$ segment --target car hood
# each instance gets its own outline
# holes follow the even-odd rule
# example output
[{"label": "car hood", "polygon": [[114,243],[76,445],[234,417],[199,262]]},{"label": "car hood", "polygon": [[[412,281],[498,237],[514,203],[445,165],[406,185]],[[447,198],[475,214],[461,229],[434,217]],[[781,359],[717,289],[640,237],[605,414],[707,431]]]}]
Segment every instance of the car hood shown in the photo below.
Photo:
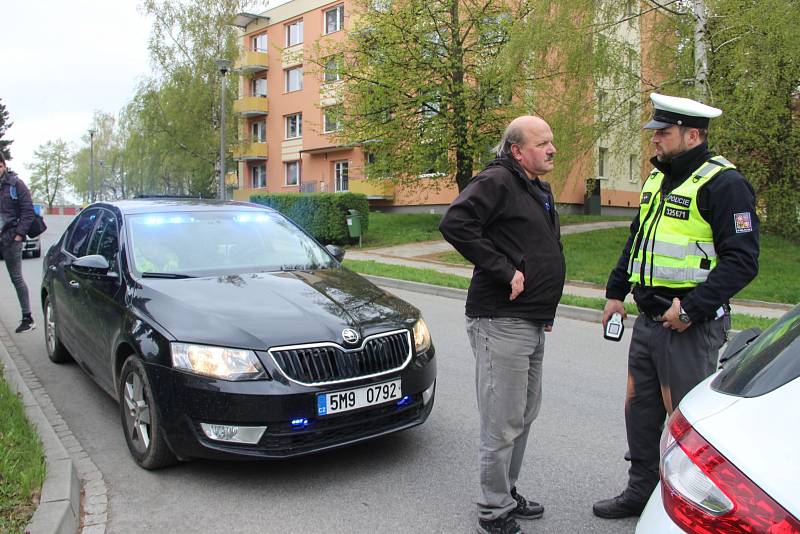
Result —
[{"label": "car hood", "polygon": [[800,517],[800,494],[797,490],[797,482],[800,478],[800,456],[796,453],[800,439],[800,412],[797,408],[800,398],[800,377],[766,394],[748,399],[712,391],[709,386],[711,379],[696,388],[681,402],[681,410],[689,423],[724,456],[774,499],[796,517]]},{"label": "car hood", "polygon": [[393,296],[358,275],[343,268],[315,271],[302,271],[246,274],[184,279],[144,279],[135,289],[132,296],[133,306],[165,328],[175,340],[180,341],[261,350],[280,345],[326,341],[342,342],[342,329],[350,327],[359,332],[362,337],[378,332],[400,328],[410,328],[420,315],[416,308]]}]

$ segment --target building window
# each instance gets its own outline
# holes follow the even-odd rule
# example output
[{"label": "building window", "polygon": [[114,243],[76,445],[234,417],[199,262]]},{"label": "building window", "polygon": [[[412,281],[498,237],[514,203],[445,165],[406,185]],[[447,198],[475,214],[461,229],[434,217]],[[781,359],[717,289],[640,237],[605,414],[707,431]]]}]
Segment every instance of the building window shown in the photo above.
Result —
[{"label": "building window", "polygon": [[293,67],[295,68],[285,69],[285,78],[286,92],[290,92],[302,90],[303,86],[303,67]]},{"label": "building window", "polygon": [[629,168],[628,170],[629,180],[631,183],[635,183],[639,182],[638,163],[638,155],[629,155]]},{"label": "building window", "polygon": [[326,60],[324,68],[324,83],[330,83],[341,80],[341,72],[342,56],[338,54],[328,57]]},{"label": "building window", "polygon": [[598,161],[598,177],[602,178],[605,177],[605,173],[607,160],[608,150],[607,148],[603,148],[599,148]]},{"label": "building window", "polygon": [[258,52],[267,52],[267,33],[258,35],[251,37],[251,50]]},{"label": "building window", "polygon": [[341,4],[331,9],[325,11],[325,34],[329,34],[334,32],[339,31],[343,28],[344,20],[344,5]]},{"label": "building window", "polygon": [[341,106],[330,106],[332,107],[325,108],[323,112],[323,133],[328,133],[340,130],[342,126],[341,124],[342,108]]},{"label": "building window", "polygon": [[252,96],[265,97],[267,96],[267,78],[255,78],[251,80],[251,92]]},{"label": "building window", "polygon": [[606,99],[606,90],[599,90],[597,97],[597,112],[600,120],[602,121],[605,117]]},{"label": "building window", "polygon": [[348,192],[348,175],[349,161],[338,161],[334,163],[335,191],[338,192]]},{"label": "building window", "polygon": [[385,13],[391,10],[392,0],[372,0],[371,5],[373,9],[380,12]]},{"label": "building window", "polygon": [[254,121],[251,126],[251,130],[252,142],[262,143],[266,141],[266,121]]},{"label": "building window", "polygon": [[297,113],[285,116],[285,139],[293,139],[302,137],[302,113]]},{"label": "building window", "polygon": [[285,163],[285,186],[297,186],[299,182],[300,178],[300,161],[290,161]]},{"label": "building window", "polygon": [[634,129],[638,129],[639,118],[638,115],[637,105],[635,101],[631,100],[628,105],[628,120],[629,128]]},{"label": "building window", "polygon": [[303,20],[301,19],[289,23],[285,25],[286,31],[286,47],[293,46],[299,44],[303,42]]},{"label": "building window", "polygon": [[260,165],[255,165],[251,167],[252,187],[255,188],[266,188],[266,165],[262,164]]}]

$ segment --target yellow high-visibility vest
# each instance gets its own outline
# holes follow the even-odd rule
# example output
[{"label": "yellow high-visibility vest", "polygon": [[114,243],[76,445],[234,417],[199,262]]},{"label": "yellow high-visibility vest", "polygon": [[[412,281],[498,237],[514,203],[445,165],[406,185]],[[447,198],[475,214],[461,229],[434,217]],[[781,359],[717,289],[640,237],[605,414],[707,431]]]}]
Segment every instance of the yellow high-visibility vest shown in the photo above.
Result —
[{"label": "yellow high-visibility vest", "polygon": [[665,196],[660,192],[664,174],[655,169],[644,183],[640,197],[639,228],[632,247],[628,267],[629,281],[640,285],[679,288],[691,288],[706,280],[709,272],[717,265],[717,259],[711,226],[700,214],[697,203],[697,196],[700,189],[722,171],[736,167],[722,156],[715,156],[701,165],[679,186]]}]

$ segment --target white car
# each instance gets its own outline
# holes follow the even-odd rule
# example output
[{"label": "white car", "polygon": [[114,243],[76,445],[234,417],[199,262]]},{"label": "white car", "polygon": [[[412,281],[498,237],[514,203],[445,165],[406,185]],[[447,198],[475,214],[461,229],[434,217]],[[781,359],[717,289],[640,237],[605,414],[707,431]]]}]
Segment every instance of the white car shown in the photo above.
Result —
[{"label": "white car", "polygon": [[660,482],[650,498],[636,528],[636,534],[684,533],[725,533],[800,534],[800,384],[800,306],[797,306],[762,334],[750,331],[741,332],[729,345],[722,358],[724,367],[692,390],[683,400],[668,422],[661,440]]}]

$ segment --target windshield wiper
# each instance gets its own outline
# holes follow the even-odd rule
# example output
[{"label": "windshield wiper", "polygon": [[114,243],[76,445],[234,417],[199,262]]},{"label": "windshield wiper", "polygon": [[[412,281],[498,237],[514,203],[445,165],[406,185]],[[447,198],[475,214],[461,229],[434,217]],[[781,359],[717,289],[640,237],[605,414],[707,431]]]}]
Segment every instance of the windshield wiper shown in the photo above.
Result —
[{"label": "windshield wiper", "polygon": [[190,275],[177,273],[153,272],[143,272],[141,274],[143,278],[152,278],[175,279],[180,279],[193,278],[195,277]]}]

